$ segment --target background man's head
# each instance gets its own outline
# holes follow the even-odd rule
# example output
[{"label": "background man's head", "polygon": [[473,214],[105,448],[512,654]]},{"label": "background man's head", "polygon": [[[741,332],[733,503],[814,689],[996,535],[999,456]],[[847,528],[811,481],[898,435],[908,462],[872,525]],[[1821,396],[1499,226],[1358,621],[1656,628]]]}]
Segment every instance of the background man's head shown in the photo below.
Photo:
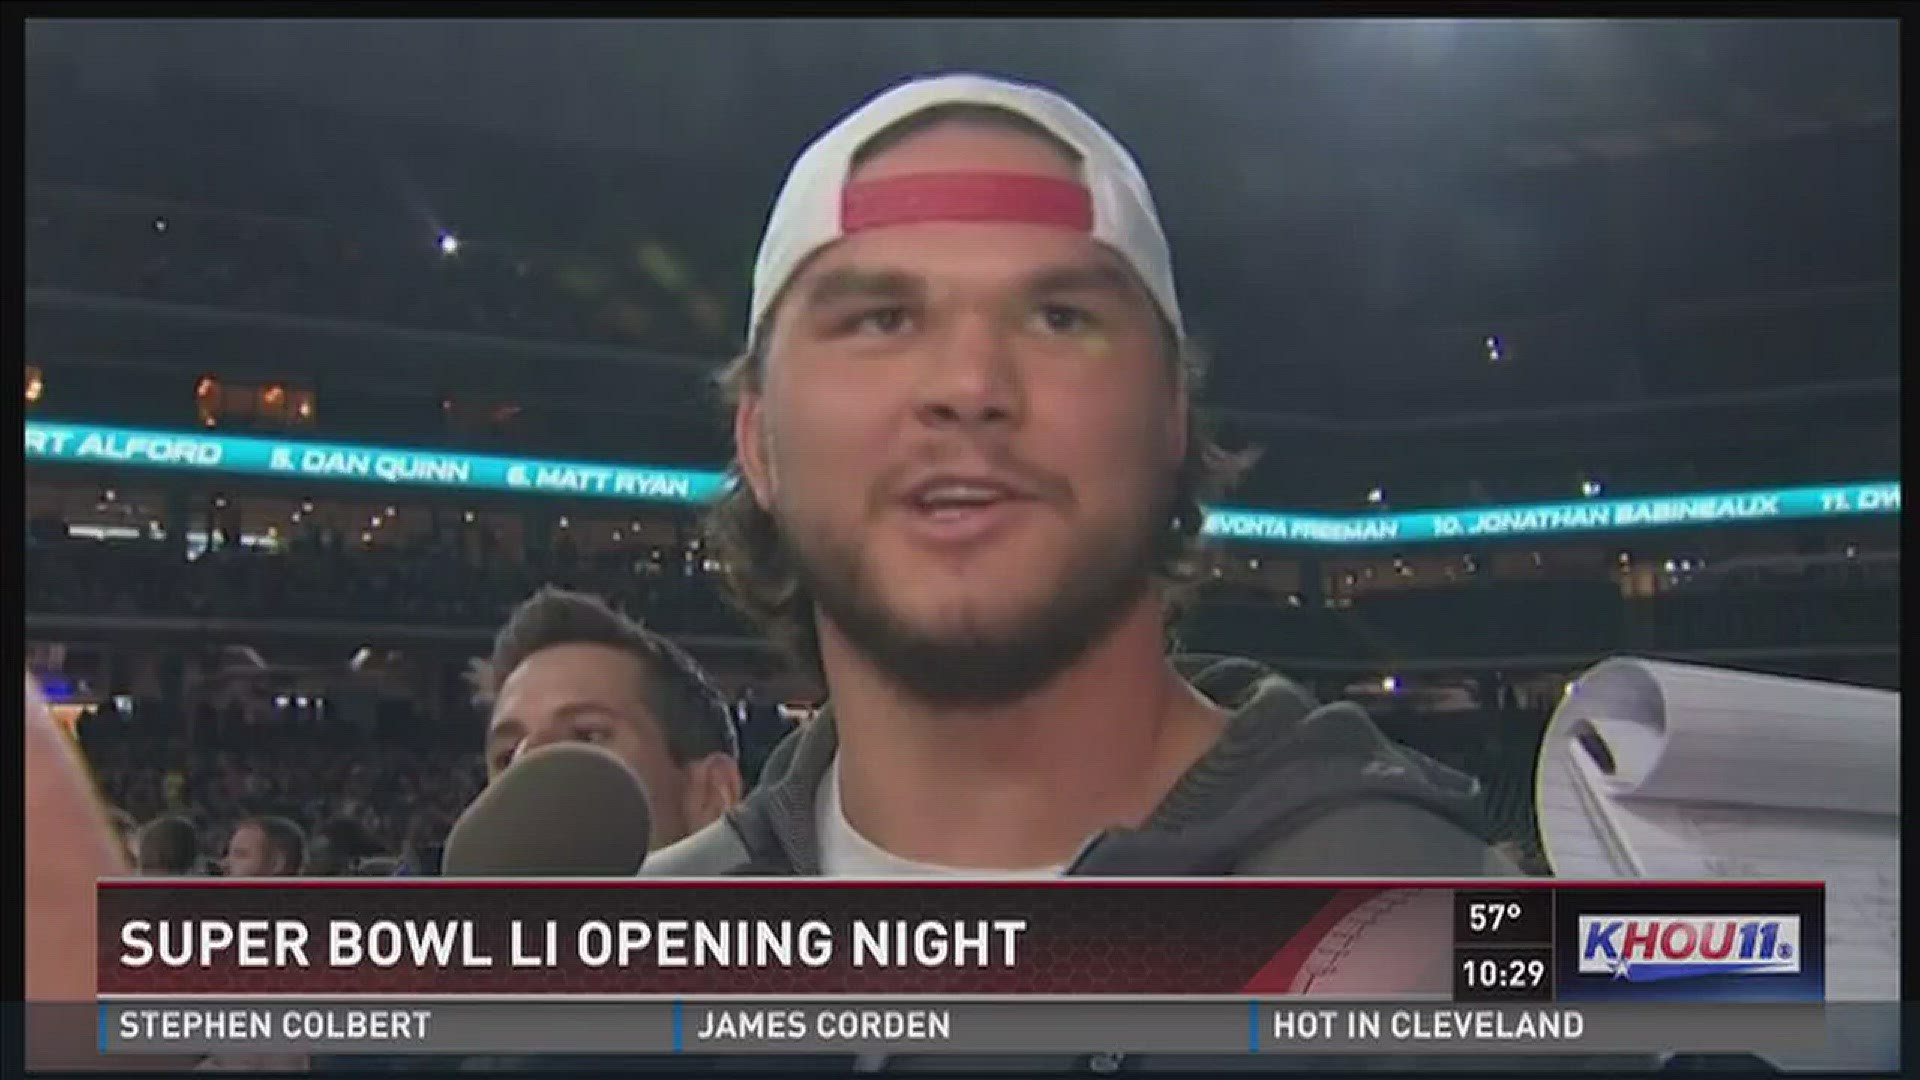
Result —
[{"label": "background man's head", "polygon": [[136,818],[129,811],[115,806],[109,810],[108,815],[115,836],[125,851],[129,862],[138,862],[137,839],[140,827]]},{"label": "background man's head", "polygon": [[[1238,463],[1208,441],[1192,410],[1192,372],[1157,222],[1132,159],[1085,115],[1049,93],[978,80],[934,80],[943,87],[903,114],[890,91],[827,134],[796,166],[768,231],[749,350],[725,375],[735,410],[736,467],[744,482],[717,507],[713,527],[737,599],[817,660],[816,624],[926,700],[980,706],[1018,697],[1051,680],[1161,585],[1186,579],[1204,498],[1211,497]],[[784,230],[808,231],[788,202],[819,197],[820,171],[830,172],[840,227],[781,275]],[[823,166],[820,146],[844,158]],[[1101,211],[1126,219],[1096,224]]]},{"label": "background man's head", "polygon": [[168,815],[150,822],[140,830],[136,843],[135,859],[137,872],[149,876],[186,875],[198,873],[201,867],[199,832],[191,821],[180,815]]},{"label": "background man's head", "polygon": [[302,873],[306,858],[306,840],[303,831],[292,821],[276,816],[251,817],[237,824],[229,838],[223,865],[223,873],[229,877],[259,877],[292,876]]},{"label": "background man's head", "polygon": [[405,871],[411,874],[431,876],[439,873],[445,844],[452,822],[446,814],[434,809],[425,809],[414,812],[409,821],[400,856]]},{"label": "background man's head", "polygon": [[713,821],[739,798],[741,788],[736,737],[727,705],[697,663],[680,648],[615,611],[597,597],[546,587],[517,608],[496,638],[492,655],[476,672],[478,700],[490,712],[486,746],[488,777],[495,777],[526,751],[561,741],[591,742],[614,752],[632,767],[646,788],[652,823],[651,846],[662,847]]},{"label": "background man's head", "polygon": [[304,871],[307,876],[336,877],[352,875],[363,860],[383,854],[380,844],[365,825],[351,817],[337,816],[326,820],[317,828],[307,849]]}]

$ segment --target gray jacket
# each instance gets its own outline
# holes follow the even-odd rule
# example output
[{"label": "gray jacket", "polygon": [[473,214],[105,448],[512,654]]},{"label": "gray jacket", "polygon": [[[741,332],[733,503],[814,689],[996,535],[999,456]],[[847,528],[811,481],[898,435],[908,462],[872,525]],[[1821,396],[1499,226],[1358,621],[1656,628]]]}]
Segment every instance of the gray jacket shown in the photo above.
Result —
[{"label": "gray jacket", "polygon": [[[1481,833],[1479,784],[1471,778],[1384,737],[1363,710],[1349,702],[1320,706],[1298,685],[1269,671],[1249,675],[1245,661],[1223,661],[1216,700],[1234,710],[1226,730],[1212,750],[1177,783],[1145,826],[1111,830],[1091,838],[1070,864],[1069,875],[1140,876],[1442,876],[1517,875],[1518,869],[1491,848]],[[779,762],[751,795],[718,822],[648,858],[643,876],[819,875],[820,871],[813,798],[838,748],[830,709],[789,738],[769,763]],[[1212,691],[1205,668],[1192,677],[1202,691]]]},{"label": "gray jacket", "polygon": [[[1364,711],[1350,702],[1321,706],[1298,684],[1245,660],[1181,658],[1182,673],[1219,705],[1233,710],[1227,729],[1211,751],[1179,781],[1142,828],[1109,830],[1090,839],[1071,862],[1067,874],[1095,876],[1518,876],[1518,869],[1492,849],[1480,831],[1478,781],[1385,738]],[[838,747],[830,709],[781,744],[760,787],[722,820],[649,858],[643,876],[818,875],[820,871],[813,799]],[[1353,1059],[1139,1058],[1094,1053],[1073,1059],[1000,1056],[988,1058],[898,1056],[860,1059],[864,1070],[1017,1073],[1215,1068],[1281,1071],[1353,1068]],[[1479,1061],[1467,1066],[1481,1073],[1502,1065]]]}]

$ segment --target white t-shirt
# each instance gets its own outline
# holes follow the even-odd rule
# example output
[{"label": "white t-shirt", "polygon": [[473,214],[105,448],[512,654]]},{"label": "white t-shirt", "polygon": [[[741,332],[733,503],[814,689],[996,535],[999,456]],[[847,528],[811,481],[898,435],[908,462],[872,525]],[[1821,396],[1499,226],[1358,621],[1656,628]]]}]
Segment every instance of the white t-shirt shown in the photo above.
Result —
[{"label": "white t-shirt", "polygon": [[838,779],[838,759],[837,754],[820,785],[816,801],[816,823],[823,875],[833,877],[874,878],[897,877],[972,877],[1006,879],[1041,879],[1061,876],[1065,865],[1040,868],[1002,871],[949,867],[902,858],[879,847],[857,832],[844,815]]}]

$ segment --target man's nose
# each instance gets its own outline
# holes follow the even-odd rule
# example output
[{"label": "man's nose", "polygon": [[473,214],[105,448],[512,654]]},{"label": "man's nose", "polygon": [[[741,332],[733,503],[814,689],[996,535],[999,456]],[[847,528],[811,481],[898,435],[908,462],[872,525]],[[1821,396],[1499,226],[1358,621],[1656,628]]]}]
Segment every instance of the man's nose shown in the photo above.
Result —
[{"label": "man's nose", "polygon": [[989,313],[971,313],[955,319],[931,345],[917,390],[916,414],[927,424],[939,426],[1014,422],[1021,414],[1021,381],[1010,327]]}]

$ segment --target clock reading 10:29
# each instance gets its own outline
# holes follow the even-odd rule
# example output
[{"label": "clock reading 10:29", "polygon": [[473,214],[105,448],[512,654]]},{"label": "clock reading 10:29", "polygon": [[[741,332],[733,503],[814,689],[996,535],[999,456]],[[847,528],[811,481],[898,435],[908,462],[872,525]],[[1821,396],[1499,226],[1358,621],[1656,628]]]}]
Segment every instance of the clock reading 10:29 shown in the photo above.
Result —
[{"label": "clock reading 10:29", "polygon": [[1454,999],[1461,1002],[1486,1001],[1552,1001],[1553,959],[1549,948],[1464,948],[1456,951],[1454,962]]}]

